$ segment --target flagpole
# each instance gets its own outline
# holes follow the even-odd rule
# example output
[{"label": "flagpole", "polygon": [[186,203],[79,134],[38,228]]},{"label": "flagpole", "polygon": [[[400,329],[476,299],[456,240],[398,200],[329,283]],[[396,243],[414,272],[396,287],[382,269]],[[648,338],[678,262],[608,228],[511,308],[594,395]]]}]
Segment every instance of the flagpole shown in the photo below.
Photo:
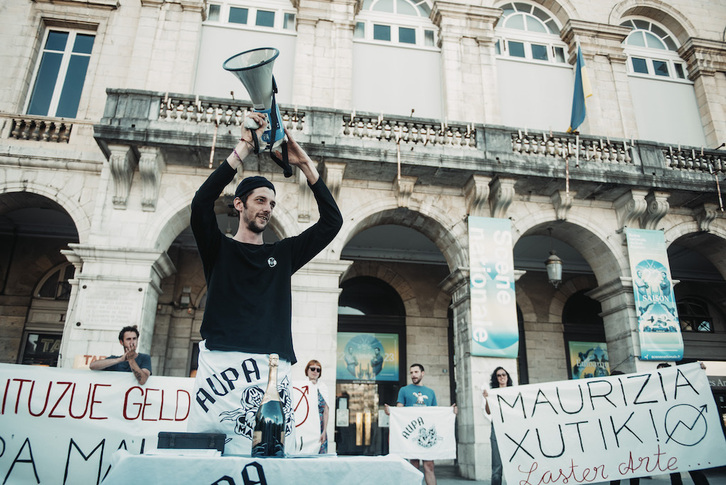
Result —
[{"label": "flagpole", "polygon": [[565,157],[566,181],[566,201],[569,201],[569,155],[569,139],[568,141],[568,145]]}]

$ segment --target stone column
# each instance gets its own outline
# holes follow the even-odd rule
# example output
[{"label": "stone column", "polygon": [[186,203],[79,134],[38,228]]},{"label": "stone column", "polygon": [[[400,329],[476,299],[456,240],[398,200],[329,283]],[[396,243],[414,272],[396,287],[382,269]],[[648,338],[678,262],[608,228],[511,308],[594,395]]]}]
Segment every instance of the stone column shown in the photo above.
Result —
[{"label": "stone column", "polygon": [[329,108],[350,109],[352,102],[352,88],[353,36],[355,0],[344,0],[335,2],[314,0],[300,0],[292,2],[297,9],[297,45],[295,55],[295,85],[293,91],[293,102],[296,104]]},{"label": "stone column", "polygon": [[457,420],[458,442],[458,460],[459,470],[462,476],[470,479],[487,480],[491,477],[491,454],[490,437],[491,427],[490,422],[484,415],[482,407],[481,385],[488,381],[487,369],[500,364],[509,369],[514,369],[509,359],[495,359],[483,357],[475,357],[471,355],[471,345],[472,339],[470,309],[469,270],[459,268],[450,274],[442,284],[442,289],[452,296],[452,304],[454,328],[456,399],[458,410]]},{"label": "stone column", "polygon": [[[305,380],[304,371],[306,363],[312,359],[320,360],[323,368],[322,379],[329,389],[331,397],[335,396],[336,381],[335,376],[337,345],[338,301],[340,290],[340,277],[352,262],[320,259],[316,258],[297,272],[292,278],[293,296],[293,322],[292,326],[295,352],[299,362],[292,369],[292,380]],[[328,444],[330,453],[335,453],[335,402],[328,403],[330,408],[328,424]]]},{"label": "stone column", "polygon": [[440,42],[442,65],[444,109],[446,118],[450,120],[471,120],[482,123],[498,123],[500,119],[498,101],[495,95],[498,91],[494,51],[494,25],[501,15],[501,9],[454,3],[437,0],[434,5],[431,15],[432,20],[440,29]]},{"label": "stone column", "polygon": [[59,367],[72,368],[75,363],[83,364],[87,360],[84,356],[97,356],[118,355],[122,349],[118,341],[118,332],[126,325],[137,325],[139,329],[139,352],[150,353],[158,297],[162,292],[160,285],[161,280],[175,272],[175,267],[165,252],[124,248],[96,247],[70,243],[70,249],[61,252],[77,267],[75,278],[71,281],[72,291],[68,314],[63,335]]},{"label": "stone column", "polygon": [[600,302],[603,310],[601,314],[604,325],[611,370],[617,369],[627,373],[638,371],[640,366],[640,347],[637,326],[637,318],[632,283],[632,279],[628,277],[619,277],[588,292],[587,296]]},{"label": "stone column", "polygon": [[708,145],[715,147],[726,139],[726,113],[723,108],[725,101],[726,81],[720,73],[726,70],[726,43],[701,39],[689,38],[685,44],[679,49],[679,54],[688,64],[689,79],[693,81],[699,111]]},{"label": "stone column", "polygon": [[598,87],[591,97],[587,99],[587,116],[583,125],[587,132],[625,138],[638,138],[638,133],[626,65],[627,59],[622,43],[630,31],[627,27],[570,19],[563,28],[562,37],[569,46],[571,64],[576,63],[577,45],[579,41],[585,62],[587,73],[592,85]]}]

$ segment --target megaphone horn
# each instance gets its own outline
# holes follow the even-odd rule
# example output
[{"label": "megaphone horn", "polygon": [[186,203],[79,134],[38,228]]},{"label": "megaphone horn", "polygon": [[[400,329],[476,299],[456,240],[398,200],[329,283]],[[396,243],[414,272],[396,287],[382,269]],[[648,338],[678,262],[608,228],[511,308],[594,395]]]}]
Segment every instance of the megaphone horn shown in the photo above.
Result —
[{"label": "megaphone horn", "polygon": [[[254,130],[253,135],[256,147],[256,151],[263,150],[268,147],[272,158],[283,170],[286,177],[292,176],[292,170],[287,159],[286,140],[279,110],[275,102],[276,84],[272,73],[274,62],[279,55],[279,50],[271,47],[266,47],[249,50],[232,56],[223,63],[223,68],[236,76],[244,85],[250,97],[255,111],[266,114],[268,125],[258,142]],[[257,124],[249,118],[245,122],[245,127],[253,130],[258,128]],[[282,145],[283,160],[279,159],[272,151]]]},{"label": "megaphone horn", "polygon": [[244,85],[252,101],[255,110],[270,110],[273,92],[272,73],[274,62],[279,55],[279,50],[275,48],[258,48],[243,52],[231,57],[224,62],[223,68],[236,76]]}]

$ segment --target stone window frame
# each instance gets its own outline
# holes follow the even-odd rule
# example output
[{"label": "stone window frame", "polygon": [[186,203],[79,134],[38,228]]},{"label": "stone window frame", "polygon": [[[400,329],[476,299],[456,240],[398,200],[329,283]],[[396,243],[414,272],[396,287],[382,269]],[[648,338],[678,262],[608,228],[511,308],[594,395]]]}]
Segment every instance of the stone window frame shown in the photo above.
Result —
[{"label": "stone window frame", "polygon": [[[630,76],[684,83],[692,83],[688,78],[687,64],[679,55],[677,51],[679,47],[677,38],[662,25],[650,19],[643,17],[629,17],[619,25],[633,29],[623,43],[624,50],[628,57],[628,72]],[[659,74],[658,66],[667,68],[668,75]],[[642,40],[643,46],[636,44],[636,39]],[[638,66],[645,66],[646,72],[640,71]]]},{"label": "stone window frame", "polygon": [[[677,306],[679,319],[682,332],[690,334],[715,333],[714,318],[710,310],[709,304],[706,300],[691,296],[677,299]],[[702,330],[701,325],[707,321],[709,330]],[[691,322],[695,322],[701,321],[694,326]]]},{"label": "stone window frame", "polygon": [[[206,7],[204,24],[223,25],[238,28],[291,33],[296,33],[296,11],[287,0],[248,1],[232,0],[210,1]],[[246,10],[246,22],[236,22],[230,21],[230,15],[234,9]],[[260,19],[258,15],[265,12],[274,14],[273,26],[259,23]]]},{"label": "stone window frame", "polygon": [[[393,46],[438,51],[438,29],[430,19],[431,7],[428,0],[364,0],[362,7],[355,20],[354,37],[354,42]],[[387,30],[389,34],[388,38],[383,38],[376,33]],[[413,34],[413,43],[409,38]]]},{"label": "stone window frame", "polygon": [[[60,98],[66,84],[69,64],[74,56],[87,57],[88,61],[83,79],[83,83],[76,107],[76,112],[74,116],[61,116],[67,119],[77,119],[83,92],[89,78],[89,74],[92,69],[92,64],[94,49],[97,45],[97,33],[95,25],[77,25],[70,23],[49,20],[44,22],[42,38],[38,45],[27,94],[24,102],[23,113],[44,117],[58,117],[58,106]],[[29,113],[34,96],[39,73],[45,58],[46,48],[46,43],[51,32],[66,32],[70,34],[64,48],[60,65],[56,74],[56,80],[49,106],[44,113]],[[88,35],[93,37],[93,45],[90,53],[73,52],[75,41],[78,35]],[[47,50],[51,52],[61,52],[56,50]]]},{"label": "stone window frame", "polygon": [[[527,2],[513,2],[509,1],[499,6],[503,11],[502,17],[498,20],[495,30],[495,54],[500,58],[525,62],[571,67],[567,61],[568,45],[560,38],[560,31],[561,27],[555,17],[546,9],[540,5]],[[522,19],[522,26],[513,25],[515,19]],[[535,31],[529,29],[534,26],[545,31]],[[539,56],[546,52],[546,59]],[[541,52],[535,54],[535,47]]]},{"label": "stone window frame", "polygon": [[[40,279],[33,292],[33,299],[68,301],[70,298],[71,287],[69,280],[75,277],[75,267],[69,262],[55,266],[50,270]],[[49,296],[41,294],[44,290],[45,285],[57,275],[54,296]]]}]

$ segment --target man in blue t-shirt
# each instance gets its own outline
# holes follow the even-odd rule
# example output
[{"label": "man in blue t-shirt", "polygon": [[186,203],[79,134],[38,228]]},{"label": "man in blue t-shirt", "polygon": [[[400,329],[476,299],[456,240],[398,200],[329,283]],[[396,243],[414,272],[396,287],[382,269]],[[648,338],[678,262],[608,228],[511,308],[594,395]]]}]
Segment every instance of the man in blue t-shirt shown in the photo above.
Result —
[{"label": "man in blue t-shirt", "polygon": [[139,384],[144,385],[151,373],[151,360],[148,354],[139,353],[136,351],[139,333],[136,326],[126,326],[119,332],[119,343],[124,347],[124,354],[120,356],[110,356],[104,359],[91,362],[89,366],[91,370],[99,370],[125,372],[129,372],[133,373]]},{"label": "man in blue t-shirt", "polygon": [[[436,396],[433,390],[420,384],[425,374],[423,365],[415,363],[410,366],[409,371],[412,383],[400,389],[398,394],[397,407],[422,406],[437,406]],[[427,485],[435,485],[436,483],[433,460],[422,460],[423,464],[425,481]],[[410,462],[414,467],[419,468],[419,459],[411,459]]]},{"label": "man in blue t-shirt", "polygon": [[398,395],[397,406],[401,407],[418,406],[437,406],[436,396],[433,390],[420,384],[425,374],[423,365],[417,363],[410,366],[410,375],[412,383],[400,389]]}]

